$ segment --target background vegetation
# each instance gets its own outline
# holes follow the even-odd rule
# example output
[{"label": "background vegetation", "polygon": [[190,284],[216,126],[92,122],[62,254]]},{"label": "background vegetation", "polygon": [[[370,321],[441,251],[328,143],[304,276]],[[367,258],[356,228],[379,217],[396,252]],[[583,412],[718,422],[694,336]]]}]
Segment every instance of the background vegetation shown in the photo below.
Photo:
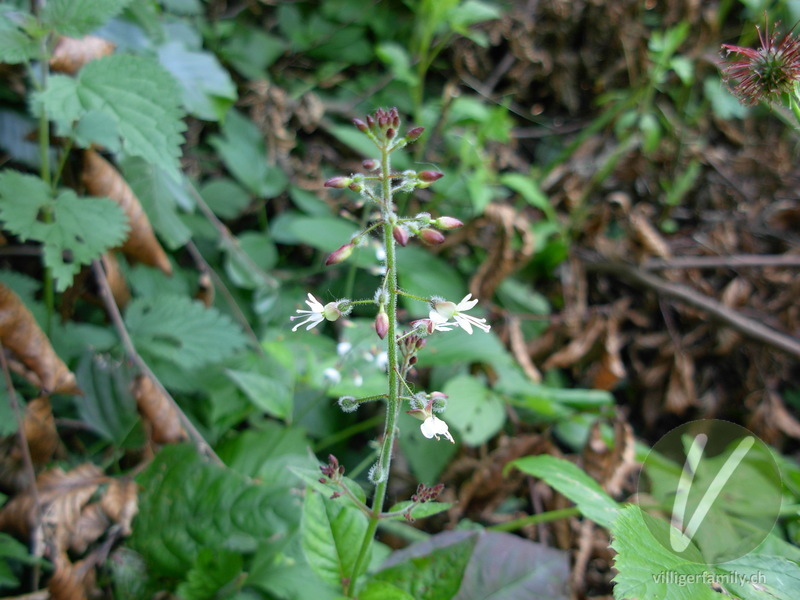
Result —
[{"label": "background vegetation", "polygon": [[[419,210],[459,217],[467,224],[435,249],[413,245],[399,256],[401,285],[457,300],[470,291],[487,307],[491,335],[432,338],[416,369],[418,380],[451,396],[447,417],[457,445],[423,439],[412,419],[402,422],[390,502],[407,500],[419,484],[444,483],[448,510],[426,520],[384,527],[375,567],[394,549],[443,530],[487,528],[518,533],[513,542],[489,537],[474,548],[451,532],[454,572],[403,569],[404,554],[382,576],[418,598],[484,597],[468,560],[489,562],[499,547],[530,540],[514,565],[543,598],[611,597],[614,554],[602,514],[587,498],[592,485],[621,502],[633,498],[638,460],[670,428],[694,418],[723,418],[745,425],[779,452],[785,506],[798,504],[800,473],[795,459],[800,431],[798,268],[797,138],[780,107],[744,109],[719,83],[720,43],[754,44],[756,22],[800,19],[796,1],[721,0],[717,2],[410,0],[400,1],[50,0],[0,3],[0,261],[0,332],[8,384],[0,387],[0,485],[6,497],[0,519],[0,587],[7,596],[46,590],[52,598],[150,598],[161,592],[184,598],[336,598],[337,565],[320,566],[332,550],[308,523],[335,523],[339,513],[303,487],[318,476],[319,459],[334,453],[354,480],[363,481],[376,456],[380,410],[343,414],[334,399],[382,392],[381,349],[366,312],[313,332],[290,333],[289,319],[310,290],[323,299],[372,295],[380,262],[373,247],[362,247],[344,264],[325,269],[324,257],[347,240],[366,216],[351,195],[321,187],[327,177],[359,170],[371,147],[349,123],[379,107],[397,106],[408,124],[427,128],[399,168],[438,169],[447,175],[434,186],[402,200],[409,215]],[[547,467],[506,469],[510,462],[536,454],[567,458],[581,466],[578,490],[551,490]],[[796,562],[800,520],[789,508],[772,538],[771,553]],[[377,579],[364,597],[388,598]],[[495,592],[509,581],[494,573]],[[406,317],[425,316],[409,303]]]}]

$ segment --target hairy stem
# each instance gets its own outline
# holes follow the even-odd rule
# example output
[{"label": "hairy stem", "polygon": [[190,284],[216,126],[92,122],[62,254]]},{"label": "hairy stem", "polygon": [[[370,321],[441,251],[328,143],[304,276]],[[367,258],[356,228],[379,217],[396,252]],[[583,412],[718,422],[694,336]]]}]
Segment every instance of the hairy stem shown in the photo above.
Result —
[{"label": "hairy stem", "polygon": [[387,313],[389,322],[387,334],[388,346],[387,350],[388,360],[387,370],[388,376],[388,398],[385,425],[381,450],[377,466],[379,478],[374,494],[369,523],[352,573],[345,585],[345,594],[350,596],[357,578],[364,568],[369,555],[376,528],[380,519],[386,493],[397,424],[401,403],[399,396],[398,355],[397,340],[397,267],[395,254],[396,248],[389,217],[393,211],[392,200],[389,148],[387,144],[381,144],[381,153],[383,232],[386,257],[386,272],[385,287],[388,297]]}]

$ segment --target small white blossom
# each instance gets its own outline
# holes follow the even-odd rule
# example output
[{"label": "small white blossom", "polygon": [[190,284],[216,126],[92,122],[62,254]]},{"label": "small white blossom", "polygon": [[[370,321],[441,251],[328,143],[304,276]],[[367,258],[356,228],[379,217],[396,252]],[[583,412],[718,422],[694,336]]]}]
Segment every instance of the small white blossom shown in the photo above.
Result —
[{"label": "small white blossom", "polygon": [[323,370],[323,377],[325,381],[332,385],[338,384],[341,380],[341,374],[336,368],[330,367]]},{"label": "small white blossom", "polygon": [[478,303],[478,299],[471,299],[472,294],[467,294],[458,304],[440,299],[432,299],[432,308],[429,314],[429,318],[432,324],[434,330],[444,331],[448,331],[454,326],[460,327],[469,334],[472,334],[472,325],[486,332],[490,331],[491,326],[486,323],[486,319],[463,314],[466,311],[471,309]]},{"label": "small white blossom", "polygon": [[422,434],[429,439],[434,437],[438,440],[440,435],[443,436],[452,443],[454,443],[454,439],[449,432],[449,428],[445,421],[433,415],[431,415],[424,420],[420,427]]},{"label": "small white blossom", "polygon": [[352,344],[349,342],[341,342],[337,344],[336,349],[337,355],[341,357],[349,353],[352,348]]},{"label": "small white blossom", "polygon": [[323,306],[313,295],[309,293],[308,300],[305,301],[311,310],[299,309],[296,312],[300,314],[290,317],[290,320],[300,319],[304,319],[292,328],[292,331],[296,331],[300,327],[308,323],[306,330],[310,330],[324,320],[335,321],[343,314],[338,306],[340,302],[331,302]]}]

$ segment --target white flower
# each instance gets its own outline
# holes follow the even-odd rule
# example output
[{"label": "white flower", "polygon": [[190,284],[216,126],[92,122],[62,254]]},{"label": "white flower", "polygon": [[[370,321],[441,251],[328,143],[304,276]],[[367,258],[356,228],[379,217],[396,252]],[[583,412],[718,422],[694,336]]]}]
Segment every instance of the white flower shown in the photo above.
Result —
[{"label": "white flower", "polygon": [[292,331],[296,331],[300,327],[308,323],[306,330],[310,330],[324,320],[335,321],[343,314],[338,307],[339,302],[331,302],[323,306],[310,292],[306,303],[311,310],[297,309],[298,314],[290,317],[291,320],[300,319],[304,319],[292,328]]},{"label": "white flower", "polygon": [[332,385],[338,384],[341,380],[341,374],[336,368],[330,367],[323,370],[323,379],[327,382]]},{"label": "white flower", "polygon": [[485,319],[463,314],[466,311],[471,309],[478,303],[478,299],[471,299],[471,294],[467,294],[458,304],[452,302],[434,298],[431,302],[432,308],[429,314],[430,321],[433,323],[433,329],[441,331],[449,331],[452,326],[459,326],[469,334],[472,334],[472,325],[486,332],[490,331],[490,325],[487,324]]},{"label": "white flower", "polygon": [[424,420],[420,427],[422,434],[429,439],[434,437],[438,440],[440,435],[443,436],[453,444],[454,440],[449,431],[448,425],[444,421],[433,415],[431,415]]},{"label": "white flower", "polygon": [[352,344],[349,342],[339,342],[336,347],[337,354],[341,357],[349,353],[352,348]]}]

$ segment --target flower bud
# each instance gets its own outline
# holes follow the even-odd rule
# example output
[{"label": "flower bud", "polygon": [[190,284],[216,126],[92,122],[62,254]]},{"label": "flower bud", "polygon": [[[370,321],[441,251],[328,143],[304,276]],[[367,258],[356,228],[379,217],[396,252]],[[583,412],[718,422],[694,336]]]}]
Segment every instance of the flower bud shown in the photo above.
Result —
[{"label": "flower bud", "polygon": [[377,314],[374,325],[377,335],[383,340],[386,336],[388,331],[389,325],[389,319],[387,313],[382,311]]},{"label": "flower bud", "polygon": [[451,217],[447,216],[443,216],[433,221],[434,226],[442,230],[450,230],[459,228],[463,226],[463,222],[458,219]]},{"label": "flower bud", "polygon": [[408,230],[404,227],[399,225],[394,227],[392,232],[395,240],[399,245],[404,247],[408,244],[409,236]]},{"label": "flower bud", "polygon": [[342,189],[347,187],[351,185],[352,179],[348,177],[340,176],[336,176],[325,181],[324,186],[330,188]]},{"label": "flower bud", "polygon": [[338,399],[338,404],[341,410],[346,413],[351,413],[356,411],[359,407],[359,403],[354,396],[343,396]]},{"label": "flower bud", "polygon": [[353,119],[353,123],[361,132],[365,133],[369,130],[368,129],[367,123],[357,118]]},{"label": "flower bud", "polygon": [[355,248],[355,244],[349,243],[342,246],[330,254],[326,260],[324,265],[329,266],[340,263],[346,260],[351,255],[354,248]]},{"label": "flower bud", "polygon": [[445,175],[442,172],[427,170],[418,173],[418,177],[420,181],[427,183],[433,183]]},{"label": "flower bud", "polygon": [[424,127],[415,127],[407,132],[405,136],[406,140],[410,143],[416,141],[420,137],[424,130]]},{"label": "flower bud", "polygon": [[440,232],[429,228],[425,228],[419,231],[419,236],[423,242],[430,245],[437,245],[443,243],[445,240],[445,236]]},{"label": "flower bud", "polygon": [[367,171],[373,171],[378,168],[380,164],[377,160],[373,159],[367,159],[362,162],[362,167]]},{"label": "flower bud", "polygon": [[339,301],[335,301],[327,304],[323,307],[322,314],[325,319],[329,321],[336,321],[341,317],[343,313],[339,307]]},{"label": "flower bud", "polygon": [[413,409],[405,412],[415,418],[423,421],[430,416],[425,409]]}]

